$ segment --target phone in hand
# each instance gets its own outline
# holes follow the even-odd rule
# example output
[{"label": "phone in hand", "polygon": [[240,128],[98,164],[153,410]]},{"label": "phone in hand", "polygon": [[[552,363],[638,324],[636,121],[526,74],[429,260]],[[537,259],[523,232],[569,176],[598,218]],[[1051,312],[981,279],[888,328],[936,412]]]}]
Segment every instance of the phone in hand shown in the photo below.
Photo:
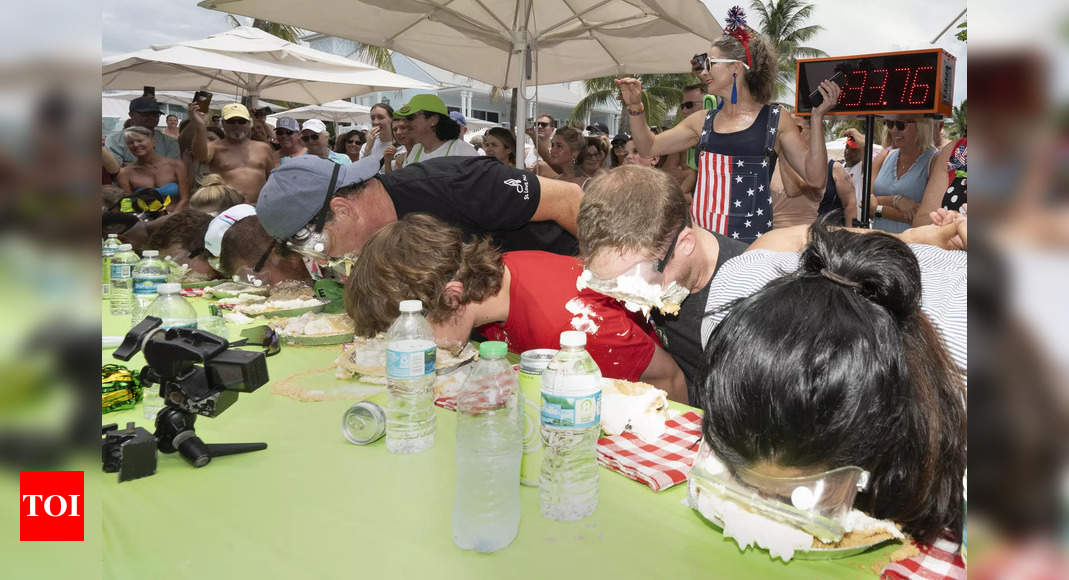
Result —
[{"label": "phone in hand", "polygon": [[205,114],[209,113],[212,96],[212,93],[207,91],[197,90],[194,96],[194,101],[201,112]]},{"label": "phone in hand", "polygon": [[[809,98],[812,108],[818,108],[823,102],[823,95],[819,92],[819,85],[809,94]],[[844,75],[842,71],[836,71],[834,75],[826,80],[828,80],[842,86]]]}]

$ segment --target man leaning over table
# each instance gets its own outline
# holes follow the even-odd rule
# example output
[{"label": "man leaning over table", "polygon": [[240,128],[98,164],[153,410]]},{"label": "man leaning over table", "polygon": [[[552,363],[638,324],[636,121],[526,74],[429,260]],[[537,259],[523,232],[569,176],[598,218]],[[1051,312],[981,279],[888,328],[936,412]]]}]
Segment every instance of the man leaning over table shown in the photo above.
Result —
[{"label": "man leaning over table", "polygon": [[537,251],[500,252],[486,236],[472,236],[428,214],[409,214],[377,231],[364,247],[346,286],[346,307],[359,334],[370,337],[386,330],[397,316],[400,300],[421,299],[439,348],[458,353],[467,343],[475,328],[487,339],[505,341],[513,354],[532,349],[558,348],[562,330],[577,330],[587,334],[587,349],[607,378],[647,382],[666,391],[673,400],[686,399],[684,376],[670,355],[661,348],[645,321],[616,301],[593,291],[577,289],[576,281],[583,269],[578,258]]},{"label": "man leaning over table", "polygon": [[655,310],[652,316],[659,339],[685,374],[689,401],[697,401],[702,349],[701,325],[710,284],[716,271],[725,262],[746,250],[746,244],[694,225],[690,216],[690,205],[677,180],[657,169],[625,164],[594,179],[587,185],[578,217],[580,255],[586,262],[586,267],[597,279],[609,281],[638,268],[651,282],[667,288],[673,281],[691,294],[682,303],[678,314],[667,315]]},{"label": "man leaning over table", "polygon": [[410,213],[422,212],[431,214],[472,234],[492,234],[502,250],[542,250],[574,256],[577,244],[573,236],[582,190],[574,184],[540,177],[526,171],[505,166],[492,157],[447,157],[432,159],[379,176],[379,158],[366,157],[344,167],[313,156],[301,156],[273,171],[261,194],[256,212],[262,225],[272,237],[305,256],[322,261],[357,253],[376,230]]}]

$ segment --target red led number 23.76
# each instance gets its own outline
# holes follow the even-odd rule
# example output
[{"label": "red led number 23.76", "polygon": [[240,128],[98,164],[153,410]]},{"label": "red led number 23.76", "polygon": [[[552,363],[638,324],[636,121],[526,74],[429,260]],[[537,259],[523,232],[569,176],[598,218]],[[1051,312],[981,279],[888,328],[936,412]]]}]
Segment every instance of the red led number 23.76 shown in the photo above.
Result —
[{"label": "red led number 23.76", "polygon": [[84,541],[84,473],[80,471],[21,471],[19,497],[20,505],[20,541]]},{"label": "red led number 23.76", "polygon": [[857,107],[882,107],[915,106],[925,105],[931,96],[932,86],[930,81],[934,79],[934,66],[921,66],[919,67],[897,67],[893,69],[858,69],[851,72],[847,77],[836,106],[846,109]]}]

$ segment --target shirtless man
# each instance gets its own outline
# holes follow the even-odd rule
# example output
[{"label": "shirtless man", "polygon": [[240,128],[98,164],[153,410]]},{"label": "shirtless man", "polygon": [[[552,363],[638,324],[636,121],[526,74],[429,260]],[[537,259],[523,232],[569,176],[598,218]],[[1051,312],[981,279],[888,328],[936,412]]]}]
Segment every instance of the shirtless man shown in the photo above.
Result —
[{"label": "shirtless man", "polygon": [[191,105],[191,121],[181,137],[191,141],[193,155],[196,160],[209,165],[212,172],[220,174],[229,185],[242,192],[248,203],[255,204],[271,170],[279,165],[278,154],[267,143],[251,140],[251,117],[245,105],[234,103],[225,106],[222,111],[223,129],[226,138],[209,144],[206,134],[207,116]]}]

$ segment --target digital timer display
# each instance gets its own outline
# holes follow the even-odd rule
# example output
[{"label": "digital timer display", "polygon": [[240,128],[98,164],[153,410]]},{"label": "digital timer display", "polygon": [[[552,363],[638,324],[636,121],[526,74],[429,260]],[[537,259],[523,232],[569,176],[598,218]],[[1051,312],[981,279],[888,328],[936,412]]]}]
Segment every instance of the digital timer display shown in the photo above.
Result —
[{"label": "digital timer display", "polygon": [[955,58],[941,49],[887,53],[846,57],[797,60],[796,112],[803,114],[810,113],[814,105],[811,99],[821,81],[838,76],[841,92],[836,105],[827,115],[852,115],[904,113],[949,115],[952,105]]}]

